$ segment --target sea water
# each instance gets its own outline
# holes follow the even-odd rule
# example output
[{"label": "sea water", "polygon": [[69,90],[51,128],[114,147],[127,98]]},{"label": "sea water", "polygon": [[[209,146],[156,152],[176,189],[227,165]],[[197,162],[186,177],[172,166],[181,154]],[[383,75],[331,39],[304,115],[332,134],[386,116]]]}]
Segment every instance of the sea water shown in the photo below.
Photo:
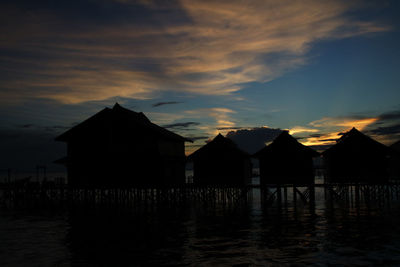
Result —
[{"label": "sea water", "polygon": [[168,205],[135,209],[115,209],[48,210],[0,210],[0,266],[283,266],[287,265],[346,266],[400,266],[400,203],[393,201],[367,205],[362,203],[358,206],[338,201],[330,202],[318,196],[314,211],[300,201],[268,205],[260,200],[258,190],[254,189],[252,200],[231,205],[209,205],[202,203],[193,203],[181,206]]}]

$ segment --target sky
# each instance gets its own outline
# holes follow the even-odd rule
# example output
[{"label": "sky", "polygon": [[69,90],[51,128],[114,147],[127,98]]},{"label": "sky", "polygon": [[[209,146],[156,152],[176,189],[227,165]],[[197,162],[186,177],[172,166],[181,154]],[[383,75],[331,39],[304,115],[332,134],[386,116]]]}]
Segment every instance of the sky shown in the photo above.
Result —
[{"label": "sky", "polygon": [[184,0],[180,1],[80,0],[36,1],[2,0],[0,7],[0,178],[7,167],[23,171],[34,170],[37,163],[52,166],[51,162],[66,154],[65,144],[53,141],[56,136],[106,107],[111,107],[117,102],[125,108],[144,113],[152,122],[193,140],[185,146],[188,155],[219,133],[240,141],[242,147],[252,153],[272,140],[282,130],[289,130],[301,143],[321,149],[333,144],[340,134],[354,127],[388,146],[400,139],[400,19],[400,3],[394,0],[358,1],[281,0],[277,1],[226,1]]}]

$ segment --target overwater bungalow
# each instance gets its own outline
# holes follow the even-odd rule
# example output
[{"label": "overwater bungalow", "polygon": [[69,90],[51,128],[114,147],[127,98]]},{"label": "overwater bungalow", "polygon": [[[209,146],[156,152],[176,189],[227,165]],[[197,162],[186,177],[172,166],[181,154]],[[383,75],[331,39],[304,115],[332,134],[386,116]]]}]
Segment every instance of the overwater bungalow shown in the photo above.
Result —
[{"label": "overwater bungalow", "polygon": [[250,183],[251,177],[251,171],[252,167],[249,154],[239,149],[235,143],[231,140],[218,134],[214,139],[190,155],[189,155],[188,160],[193,162],[193,170],[194,174],[193,181],[195,185],[208,185],[231,186],[243,186]]},{"label": "overwater bungalow", "polygon": [[113,108],[105,108],[96,114],[57,137],[56,141],[67,142],[67,156],[58,161],[67,167],[68,177],[68,184],[73,187],[91,188],[96,187],[116,187],[120,188],[136,186],[166,186],[179,185],[185,183],[185,165],[184,142],[189,140],[183,137],[154,124],[142,113],[135,112],[122,107],[117,102]]},{"label": "overwater bungalow", "polygon": [[388,163],[389,149],[388,147],[365,135],[355,128],[343,134],[336,142],[337,143],[322,153],[325,163],[327,174],[327,181],[335,183],[361,182],[370,183],[383,183],[388,181]]},{"label": "overwater bungalow", "polygon": [[390,179],[395,180],[400,180],[400,141],[398,141],[396,142],[390,146],[391,152],[390,162],[389,165],[390,165],[389,170]]},{"label": "overwater bungalow", "polygon": [[312,149],[299,143],[295,138],[290,135],[288,131],[283,131],[273,142],[254,154],[253,157],[260,159],[259,160],[260,176],[260,184],[263,185],[272,184],[279,185],[288,184],[297,185],[314,184],[313,158],[319,156],[319,153]]}]

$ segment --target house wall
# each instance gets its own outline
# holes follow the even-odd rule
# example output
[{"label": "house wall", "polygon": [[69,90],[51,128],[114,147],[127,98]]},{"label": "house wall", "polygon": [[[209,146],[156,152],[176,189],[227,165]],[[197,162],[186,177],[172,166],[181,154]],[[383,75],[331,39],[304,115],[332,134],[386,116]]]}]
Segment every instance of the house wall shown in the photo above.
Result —
[{"label": "house wall", "polygon": [[68,172],[69,182],[72,186],[83,187],[120,187],[143,186],[168,186],[172,185],[183,184],[185,178],[184,159],[184,146],[183,142],[174,142],[162,141],[163,147],[161,152],[159,148],[159,140],[154,136],[148,133],[144,134],[137,132],[129,134],[125,132],[115,132],[89,136],[80,136],[79,140],[71,140],[68,144],[68,156],[70,160],[68,167]]},{"label": "house wall", "polygon": [[194,184],[201,185],[216,185],[237,186],[241,186],[245,185],[249,183],[251,178],[251,164],[249,159],[237,158],[225,158],[204,157],[197,159],[193,160]]},{"label": "house wall", "polygon": [[389,173],[390,179],[395,180],[400,180],[400,156],[398,155],[393,155],[390,157],[389,164]]},{"label": "house wall", "polygon": [[356,154],[348,152],[344,152],[324,157],[327,173],[328,181],[336,183],[357,182],[377,183],[388,182],[388,160],[385,155],[365,152]]},{"label": "house wall", "polygon": [[260,167],[260,185],[273,184],[309,184],[314,183],[314,175],[312,158],[301,155],[293,154],[289,154],[279,155],[273,154],[275,155],[265,155],[259,159]]},{"label": "house wall", "polygon": [[182,157],[183,154],[184,156],[184,142],[180,142],[167,140],[163,139],[158,139],[157,142],[159,154],[162,156]]}]

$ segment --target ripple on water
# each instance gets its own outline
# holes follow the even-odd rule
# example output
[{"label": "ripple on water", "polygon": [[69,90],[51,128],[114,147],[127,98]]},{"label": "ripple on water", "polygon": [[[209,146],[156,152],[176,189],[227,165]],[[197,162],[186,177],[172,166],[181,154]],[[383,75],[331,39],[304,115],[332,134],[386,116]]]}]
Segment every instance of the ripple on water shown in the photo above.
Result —
[{"label": "ripple on water", "polygon": [[188,207],[182,210],[172,208],[142,212],[66,212],[55,214],[47,214],[36,212],[1,212],[0,217],[0,266],[6,266],[128,266],[137,265],[180,266],[201,266],[216,265],[225,266],[306,265],[324,266],[328,265],[357,266],[371,265],[392,266],[400,265],[400,207],[393,204],[389,207],[361,207],[357,209],[339,204],[327,205],[319,201],[314,214],[305,206],[299,205],[295,207],[290,203],[280,209],[275,206],[266,209],[257,203],[231,208],[219,209],[200,207]]}]

